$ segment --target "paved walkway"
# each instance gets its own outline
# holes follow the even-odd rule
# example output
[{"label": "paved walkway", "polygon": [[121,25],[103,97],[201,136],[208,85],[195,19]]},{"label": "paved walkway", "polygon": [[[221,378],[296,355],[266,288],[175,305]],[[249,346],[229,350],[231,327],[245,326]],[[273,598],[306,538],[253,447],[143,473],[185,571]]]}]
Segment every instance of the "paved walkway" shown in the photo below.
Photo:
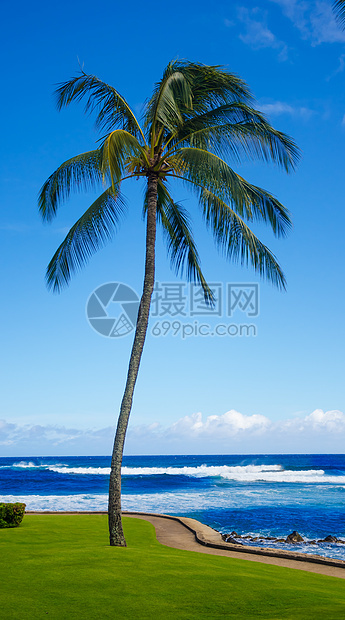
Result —
[{"label": "paved walkway", "polygon": [[[143,519],[154,525],[158,541],[164,545],[175,548],[202,553],[225,556],[238,559],[264,563],[326,575],[345,579],[345,563],[339,560],[325,559],[318,556],[308,556],[304,554],[259,547],[251,547],[251,551],[236,551],[236,546],[228,543],[224,543],[219,533],[195,520],[191,519],[141,513],[132,513],[124,512],[123,516]],[[304,558],[308,558],[307,562]]]},{"label": "paved walkway", "polygon": [[[174,548],[208,554],[224,556],[238,559],[275,565],[345,579],[345,561],[337,560],[314,555],[310,555],[289,551],[259,547],[244,547],[224,542],[220,533],[194,519],[157,514],[128,512],[124,511],[123,516],[146,520],[155,527],[157,539],[162,544]],[[27,514],[106,514],[105,511],[80,512],[58,511],[26,511]]]}]

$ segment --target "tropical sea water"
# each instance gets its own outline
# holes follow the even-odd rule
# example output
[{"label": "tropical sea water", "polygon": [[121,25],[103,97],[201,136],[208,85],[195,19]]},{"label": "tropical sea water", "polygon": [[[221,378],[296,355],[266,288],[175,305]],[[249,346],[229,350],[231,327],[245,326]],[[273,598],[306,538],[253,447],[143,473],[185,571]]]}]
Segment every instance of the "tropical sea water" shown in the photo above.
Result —
[{"label": "tropical sea water", "polygon": [[[345,455],[215,455],[187,456],[126,456],[123,461],[122,502],[124,510],[161,513],[193,517],[225,534],[234,530],[241,535],[285,537],[295,529],[308,541],[318,540],[332,534],[345,541]],[[0,502],[24,501],[28,510],[106,510],[110,461],[109,457],[86,456],[82,457],[48,457],[0,458]],[[294,549],[308,553],[316,553],[345,560],[345,544],[319,543],[315,545],[294,545]],[[269,546],[292,547],[287,545],[269,542]]]}]

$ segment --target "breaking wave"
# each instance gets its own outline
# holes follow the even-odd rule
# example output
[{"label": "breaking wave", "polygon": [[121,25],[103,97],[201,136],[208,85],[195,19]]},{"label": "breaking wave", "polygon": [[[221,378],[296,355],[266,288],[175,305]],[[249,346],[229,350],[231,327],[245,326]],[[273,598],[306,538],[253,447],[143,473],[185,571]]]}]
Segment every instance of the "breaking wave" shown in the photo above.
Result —
[{"label": "breaking wave", "polygon": [[[279,465],[214,466],[201,465],[196,467],[123,467],[121,472],[125,476],[160,476],[164,475],[179,476],[185,476],[199,478],[206,478],[213,477],[238,482],[261,482],[294,483],[334,483],[341,484],[345,483],[345,476],[325,475],[324,470],[285,470]],[[111,468],[77,467],[67,467],[49,466],[50,470],[61,474],[90,475],[109,475]]]},{"label": "breaking wave", "polygon": [[54,472],[64,474],[87,475],[110,475],[110,468],[96,467],[78,467],[56,466],[49,466],[47,469]]},{"label": "breaking wave", "polygon": [[17,463],[13,463],[12,467],[15,468],[39,468],[40,466],[41,465],[36,465],[32,462],[21,461]]},{"label": "breaking wave", "polygon": [[[218,478],[229,481],[250,483],[254,482],[310,484],[315,483],[320,484],[325,483],[341,485],[345,484],[345,475],[335,475],[327,474],[321,469],[305,469],[299,470],[285,469],[279,464],[268,465],[220,466],[211,466],[204,464],[198,466],[170,467],[122,467],[122,476],[137,476],[184,476],[196,478]],[[48,470],[59,474],[70,475],[109,475],[110,467],[70,467],[63,463],[47,464],[36,464],[32,462],[21,461],[7,467],[15,468]]]}]

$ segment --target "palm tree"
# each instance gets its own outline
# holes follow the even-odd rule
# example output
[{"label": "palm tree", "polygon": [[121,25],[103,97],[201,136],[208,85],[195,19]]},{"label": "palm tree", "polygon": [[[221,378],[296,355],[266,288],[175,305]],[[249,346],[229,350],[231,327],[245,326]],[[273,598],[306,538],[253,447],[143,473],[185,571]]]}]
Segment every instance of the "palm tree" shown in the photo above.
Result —
[{"label": "palm tree", "polygon": [[340,24],[344,30],[345,24],[345,0],[335,0],[333,3],[333,11],[335,15],[337,20]]},{"label": "palm tree", "polygon": [[139,366],[147,330],[151,300],[155,279],[155,247],[157,222],[162,227],[172,265],[180,273],[184,271],[188,278],[201,284],[206,302],[213,304],[213,297],[202,271],[187,212],[171,197],[169,181],[181,181],[196,194],[202,214],[218,245],[228,258],[252,265],[257,272],[282,289],[285,285],[284,275],[275,257],[250,229],[246,222],[263,221],[270,225],[276,237],[284,235],[291,224],[288,211],[276,198],[266,191],[249,183],[232,169],[223,158],[230,158],[238,162],[246,158],[257,158],[277,163],[287,171],[292,170],[298,158],[298,150],[291,138],[273,128],[262,114],[252,107],[253,99],[246,83],[220,66],[208,66],[186,61],[175,61],[169,63],[145,107],[141,126],[129,105],[116,89],[84,72],[60,85],[56,92],[59,109],[86,97],[86,112],[96,112],[96,124],[104,136],[95,150],[83,153],[66,161],[48,178],[39,195],[39,209],[44,220],[51,220],[72,190],[82,190],[103,184],[103,192],[72,227],[47,267],[47,285],[57,291],[69,282],[72,274],[86,263],[91,255],[104,245],[116,230],[125,205],[120,189],[125,179],[142,179],[145,184],[144,212],[146,219],[146,250],[144,282],[125,389],[119,415],[112,458],[109,491],[109,523],[110,545],[126,546],[121,519],[121,469],[124,443]]}]

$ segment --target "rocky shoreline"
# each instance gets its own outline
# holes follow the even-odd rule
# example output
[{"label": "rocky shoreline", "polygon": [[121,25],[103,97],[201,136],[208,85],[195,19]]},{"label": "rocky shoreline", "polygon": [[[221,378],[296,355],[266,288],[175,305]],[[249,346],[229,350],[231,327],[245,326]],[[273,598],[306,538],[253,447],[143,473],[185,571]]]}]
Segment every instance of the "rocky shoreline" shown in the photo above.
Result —
[{"label": "rocky shoreline", "polygon": [[316,540],[305,540],[302,535],[295,531],[291,532],[286,538],[279,538],[272,536],[262,536],[240,535],[235,530],[228,534],[222,533],[221,535],[224,542],[243,546],[248,545],[250,547],[251,543],[268,544],[273,545],[281,543],[292,545],[297,544],[312,545],[316,545],[324,543],[330,543],[334,544],[345,545],[345,540],[333,535],[327,535],[325,538]]}]

